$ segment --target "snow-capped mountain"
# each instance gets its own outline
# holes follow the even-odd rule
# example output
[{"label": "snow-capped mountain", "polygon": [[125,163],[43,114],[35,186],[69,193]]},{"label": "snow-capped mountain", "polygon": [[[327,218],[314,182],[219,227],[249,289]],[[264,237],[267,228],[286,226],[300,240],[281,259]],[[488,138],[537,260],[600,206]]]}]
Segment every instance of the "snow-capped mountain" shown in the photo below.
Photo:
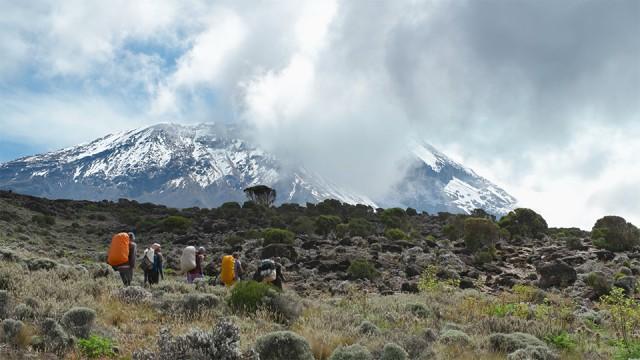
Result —
[{"label": "snow-capped mountain", "polygon": [[206,207],[217,206],[228,201],[245,201],[243,188],[260,184],[271,186],[277,190],[277,203],[291,202],[296,203],[316,202],[331,198],[345,202],[388,207],[393,206],[410,207],[429,212],[441,211],[468,212],[478,207],[495,214],[505,214],[515,205],[515,199],[502,190],[463,166],[452,161],[427,144],[415,142],[407,145],[411,164],[405,177],[381,199],[375,199],[343,189],[327,179],[300,166],[284,166],[285,163],[246,141],[233,126],[211,124],[192,126],[162,124],[105,136],[89,143],[49,153],[19,159],[0,165],[0,188],[42,197],[96,200],[126,198],[178,207]]}]

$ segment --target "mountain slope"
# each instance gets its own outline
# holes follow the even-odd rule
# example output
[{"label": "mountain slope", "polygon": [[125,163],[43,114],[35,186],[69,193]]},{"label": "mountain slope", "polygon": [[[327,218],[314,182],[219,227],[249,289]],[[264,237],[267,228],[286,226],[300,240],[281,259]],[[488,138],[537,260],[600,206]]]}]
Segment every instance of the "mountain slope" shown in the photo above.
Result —
[{"label": "mountain slope", "polygon": [[43,197],[97,200],[126,198],[181,207],[212,207],[228,201],[244,201],[243,188],[263,183],[275,188],[278,194],[278,203],[291,202],[297,203],[316,202],[331,198],[345,202],[387,207],[394,206],[411,207],[424,211],[469,212],[475,208],[482,208],[494,214],[504,214],[514,206],[515,199],[487,180],[451,160],[427,144],[415,142],[408,145],[407,153],[411,163],[405,177],[382,198],[373,200],[365,195],[345,190],[301,166],[284,166],[280,160],[245,141],[233,126],[211,125],[186,126],[170,124],[162,124],[105,136],[92,142],[50,153],[23,158],[0,165],[0,188]]}]

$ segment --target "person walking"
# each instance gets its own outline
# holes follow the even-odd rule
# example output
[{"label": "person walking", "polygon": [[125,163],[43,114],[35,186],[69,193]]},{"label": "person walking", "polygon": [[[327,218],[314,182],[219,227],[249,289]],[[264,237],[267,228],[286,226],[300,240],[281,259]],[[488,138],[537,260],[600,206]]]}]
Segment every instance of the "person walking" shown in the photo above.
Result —
[{"label": "person walking", "polygon": [[187,282],[191,284],[197,279],[201,279],[204,278],[204,274],[203,269],[205,259],[206,249],[203,247],[198,247],[196,254],[196,264],[195,268],[187,272]]}]

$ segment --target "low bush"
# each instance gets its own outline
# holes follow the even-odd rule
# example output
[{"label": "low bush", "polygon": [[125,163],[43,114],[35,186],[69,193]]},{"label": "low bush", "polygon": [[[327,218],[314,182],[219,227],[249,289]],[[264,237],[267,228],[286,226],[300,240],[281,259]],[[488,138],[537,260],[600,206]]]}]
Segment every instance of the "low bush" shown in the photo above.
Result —
[{"label": "low bush", "polygon": [[381,330],[374,324],[369,321],[364,320],[358,327],[358,331],[360,334],[369,335],[377,335],[381,333]]},{"label": "low bush", "polygon": [[213,294],[194,293],[190,293],[182,297],[182,298],[179,302],[179,307],[178,311],[190,317],[196,316],[201,313],[205,310],[212,309],[218,306],[221,302],[220,298]]},{"label": "low bush", "polygon": [[400,229],[396,228],[393,228],[385,230],[385,236],[390,239],[393,240],[404,240],[408,238],[407,234],[403,231]]},{"label": "low bush", "polygon": [[375,230],[374,226],[367,220],[363,218],[352,218],[348,224],[348,230],[350,235],[353,236],[367,237],[373,234]]},{"label": "low bush", "polygon": [[605,216],[596,222],[592,230],[591,237],[594,245],[611,251],[627,251],[640,244],[640,230],[632,224],[627,222],[624,218],[616,216]]},{"label": "low bush", "polygon": [[326,236],[334,232],[335,232],[337,225],[341,223],[340,217],[332,215],[321,215],[316,218],[315,223],[316,232],[321,235]]},{"label": "low bush", "polygon": [[114,345],[112,340],[108,338],[93,335],[86,339],[80,339],[78,342],[78,347],[81,353],[88,358],[96,358],[113,357],[117,354],[113,351]]},{"label": "low bush", "polygon": [[408,354],[405,349],[398,345],[394,343],[389,343],[384,346],[380,360],[404,360],[408,359]]},{"label": "low bush", "polygon": [[47,215],[34,215],[32,218],[32,222],[36,223],[38,226],[43,227],[55,225],[56,221],[54,217]]},{"label": "low bush", "polygon": [[58,355],[62,355],[73,346],[74,342],[72,337],[68,335],[61,325],[53,319],[48,318],[43,321],[41,328],[42,335],[41,340],[42,350],[52,352]]},{"label": "low bush", "polygon": [[291,225],[290,229],[297,234],[303,234],[310,235],[314,233],[315,229],[315,225],[314,221],[310,218],[306,216],[300,216],[295,219]]},{"label": "low bush", "polygon": [[564,350],[573,350],[576,348],[577,344],[575,339],[565,331],[555,334],[551,334],[544,337],[544,340],[548,343],[554,346],[559,349]]},{"label": "low bush", "polygon": [[164,232],[179,233],[183,233],[187,231],[192,225],[192,220],[188,218],[181,216],[177,215],[173,215],[166,218],[161,221],[161,227]]},{"label": "low bush", "polygon": [[471,344],[471,338],[465,332],[458,330],[453,329],[449,329],[444,331],[440,334],[439,341],[444,344],[450,345],[463,346],[467,346]]},{"label": "low bush", "polygon": [[354,344],[354,345],[338,347],[332,354],[329,360],[372,360],[373,358],[370,352],[363,346],[358,344]]},{"label": "low bush", "polygon": [[510,334],[496,333],[490,335],[489,340],[492,350],[497,351],[510,353],[519,349],[523,349],[529,346],[537,346],[546,347],[545,343],[534,336],[526,333],[515,332]]},{"label": "low bush", "polygon": [[122,302],[128,304],[140,304],[149,301],[153,295],[150,292],[139,286],[130,286],[118,289],[116,293],[116,297]]},{"label": "low bush", "polygon": [[25,326],[23,322],[18,320],[10,319],[6,319],[1,322],[2,334],[2,338],[3,342],[16,346],[22,347],[28,344],[28,338]]},{"label": "low bush", "polygon": [[62,326],[71,334],[80,338],[88,338],[94,324],[96,317],[96,312],[92,309],[81,307],[74,307],[65,313],[62,318],[61,321]]},{"label": "low bush", "polygon": [[378,277],[380,274],[370,262],[364,259],[357,259],[352,261],[350,265],[347,270],[347,272],[352,279],[367,279],[372,280]]},{"label": "low bush", "polygon": [[542,238],[548,229],[548,225],[542,216],[530,209],[524,208],[518,208],[508,214],[500,219],[499,224],[500,227],[509,231],[510,235],[513,237],[517,236],[524,237]]},{"label": "low bush", "polygon": [[266,297],[274,297],[277,293],[274,287],[268,284],[256,282],[251,280],[247,281],[240,281],[232,288],[231,293],[228,299],[228,304],[233,310],[241,312],[254,312],[266,304],[262,300]]},{"label": "low bush", "polygon": [[309,344],[306,339],[290,331],[279,331],[267,334],[257,339],[255,349],[261,360],[279,360],[283,359],[294,360],[315,360]]},{"label": "low bush", "polygon": [[483,218],[467,218],[464,222],[464,240],[466,248],[474,252],[484,248],[492,248],[495,244],[499,237],[499,229],[495,223],[490,220]]},{"label": "low bush", "polygon": [[284,229],[272,228],[264,230],[263,235],[264,240],[263,245],[266,246],[272,244],[284,244],[293,245],[295,238],[295,234],[292,232]]}]

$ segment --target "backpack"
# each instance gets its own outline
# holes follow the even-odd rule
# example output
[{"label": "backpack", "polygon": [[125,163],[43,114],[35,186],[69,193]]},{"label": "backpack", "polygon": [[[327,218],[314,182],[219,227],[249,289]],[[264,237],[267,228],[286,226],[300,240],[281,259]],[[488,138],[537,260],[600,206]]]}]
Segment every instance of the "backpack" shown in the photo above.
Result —
[{"label": "backpack", "polygon": [[155,253],[153,249],[150,248],[145,250],[144,255],[142,259],[140,264],[140,268],[144,271],[149,271],[153,269],[155,260]]},{"label": "backpack", "polygon": [[260,274],[262,278],[262,282],[269,283],[275,281],[277,277],[277,274],[275,269],[264,269],[266,270],[261,270]]},{"label": "backpack", "polygon": [[193,246],[188,246],[183,249],[180,264],[180,270],[184,273],[194,270],[197,266],[196,261],[196,248]]},{"label": "backpack", "polygon": [[112,266],[119,266],[125,264],[129,262],[129,247],[130,239],[128,233],[118,233],[112,237],[111,243],[108,252],[107,263]]},{"label": "backpack", "polygon": [[220,277],[221,281],[227,286],[231,286],[235,280],[235,259],[232,255],[223,256],[222,261]]},{"label": "backpack", "polygon": [[271,269],[275,270],[276,266],[274,261],[270,259],[262,259],[259,265],[259,270],[263,271],[264,270],[271,270]]}]

